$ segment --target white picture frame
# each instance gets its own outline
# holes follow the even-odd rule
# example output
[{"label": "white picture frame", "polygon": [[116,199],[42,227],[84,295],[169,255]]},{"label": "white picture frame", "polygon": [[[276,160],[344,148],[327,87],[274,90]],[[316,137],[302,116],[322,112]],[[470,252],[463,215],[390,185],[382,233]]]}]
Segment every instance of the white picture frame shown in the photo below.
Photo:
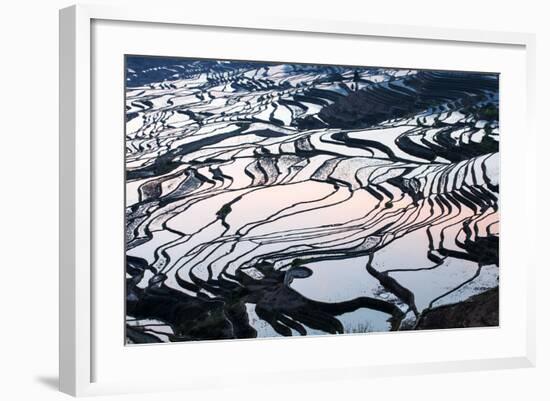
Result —
[{"label": "white picture frame", "polygon": [[[103,209],[98,203],[98,151],[122,155],[122,148],[106,150],[106,142],[96,141],[93,126],[99,126],[94,97],[101,96],[101,88],[96,92],[92,83],[101,66],[94,58],[105,43],[101,36],[94,42],[94,24],[104,28],[116,47],[118,31],[131,29],[137,31],[153,26],[160,28],[155,35],[167,35],[163,30],[190,27],[213,31],[229,30],[241,35],[253,35],[259,33],[297,35],[304,34],[314,39],[338,37],[341,42],[370,38],[391,41],[412,41],[436,44],[444,51],[445,46],[479,47],[481,53],[486,47],[508,49],[522,76],[516,76],[510,82],[522,95],[516,100],[523,111],[510,118],[508,127],[518,128],[524,140],[536,142],[532,127],[534,104],[534,34],[494,32],[393,25],[378,25],[354,21],[309,20],[261,16],[191,15],[182,10],[147,7],[117,8],[101,5],[79,5],[60,10],[60,391],[76,396],[204,387],[210,378],[215,378],[217,386],[229,385],[230,379],[225,380],[214,372],[210,374],[194,372],[186,379],[174,376],[146,381],[124,376],[122,366],[129,366],[134,357],[130,355],[125,365],[117,355],[140,352],[151,363],[168,362],[169,354],[185,351],[194,359],[204,352],[222,352],[252,360],[257,355],[277,355],[286,349],[292,353],[308,352],[314,362],[288,370],[277,364],[271,373],[285,380],[323,380],[345,377],[357,378],[408,373],[422,373],[535,366],[534,275],[536,252],[528,252],[521,265],[521,276],[503,275],[504,292],[518,294],[521,299],[513,317],[496,329],[462,330],[443,334],[436,332],[403,333],[404,337],[383,334],[370,336],[352,336],[335,339],[238,341],[236,345],[225,342],[208,342],[198,345],[164,345],[144,347],[147,351],[128,351],[122,341],[116,343],[117,351],[104,344],[105,330],[98,331],[97,326],[105,328],[117,315],[106,318],[96,293],[104,288],[106,275],[97,273],[97,245],[94,239],[101,224],[98,220]],[[420,360],[414,355],[386,362],[382,359],[361,362],[351,357],[333,358],[334,366],[315,364],[313,355],[325,348],[329,360],[338,347],[367,346],[365,341],[388,344],[394,341],[439,344],[444,341],[472,342],[482,338],[488,343],[494,339],[495,346],[485,352],[481,349],[461,357],[445,355]],[[535,226],[536,209],[521,194],[503,198],[504,238],[513,242],[510,226],[517,230]],[[519,166],[512,168],[506,158],[506,149],[513,149],[513,138],[503,148],[503,176],[512,176],[534,186],[534,178],[525,173],[534,169],[537,149],[522,149]],[[115,285],[105,289],[108,300],[116,300],[116,291],[123,291]],[[515,257],[512,250],[501,255],[503,263]],[[106,162],[104,169],[120,169],[116,163]],[[407,60],[411,66],[421,63],[418,59]],[[109,364],[121,374],[107,372]],[[257,367],[259,381],[265,367]],[[503,95],[503,105],[509,100]],[[119,328],[108,327],[118,333]],[[120,281],[124,277],[120,268]]]}]

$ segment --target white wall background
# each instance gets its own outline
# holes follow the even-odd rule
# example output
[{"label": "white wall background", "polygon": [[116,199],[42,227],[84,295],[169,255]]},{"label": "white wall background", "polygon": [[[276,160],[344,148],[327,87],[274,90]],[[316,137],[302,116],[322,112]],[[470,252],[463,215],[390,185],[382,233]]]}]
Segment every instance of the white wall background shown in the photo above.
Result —
[{"label": "white wall background", "polygon": [[[2,212],[0,224],[0,398],[7,400],[55,400],[69,398],[57,392],[57,285],[58,157],[58,9],[73,4],[64,0],[4,0],[0,14],[0,207]],[[327,1],[286,0],[266,1],[211,1],[189,1],[190,11],[207,13],[214,8],[227,8],[229,13],[246,13],[248,7],[263,7],[263,12],[335,19],[364,19],[370,22],[532,32],[537,33],[537,82],[538,142],[531,146],[548,146],[549,131],[546,122],[550,67],[550,45],[549,12],[544,1],[457,0],[453,1],[430,0],[354,1],[349,0]],[[301,397],[314,400],[377,399],[448,400],[485,399],[550,400],[550,364],[547,284],[550,280],[548,260],[541,260],[537,275],[538,363],[534,369],[372,379],[361,382],[342,382],[297,386],[288,386],[245,393],[228,390],[221,392],[207,391],[194,394],[169,393],[134,396],[105,397],[105,399],[152,400],[186,399],[214,400],[282,399],[297,400]],[[539,160],[538,174],[541,192],[549,183],[545,160]],[[549,221],[548,216],[541,216],[538,237],[544,239]],[[157,7],[176,2],[157,0],[143,2]],[[101,3],[132,4],[138,0],[97,1]]]}]

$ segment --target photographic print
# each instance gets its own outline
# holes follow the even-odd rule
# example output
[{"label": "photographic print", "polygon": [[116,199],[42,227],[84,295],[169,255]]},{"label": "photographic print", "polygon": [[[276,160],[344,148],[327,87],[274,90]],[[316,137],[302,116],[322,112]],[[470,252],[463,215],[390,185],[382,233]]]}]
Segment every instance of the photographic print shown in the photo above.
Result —
[{"label": "photographic print", "polygon": [[499,326],[499,73],[367,66],[328,65],[267,61],[225,60],[125,55],[125,146],[126,344],[350,334],[416,330]]}]

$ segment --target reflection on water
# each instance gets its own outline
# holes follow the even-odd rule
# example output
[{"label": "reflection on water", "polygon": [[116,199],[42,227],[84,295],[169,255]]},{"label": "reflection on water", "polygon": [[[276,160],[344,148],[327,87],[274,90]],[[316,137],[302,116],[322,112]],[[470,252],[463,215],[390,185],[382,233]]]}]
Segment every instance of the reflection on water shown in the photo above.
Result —
[{"label": "reflection on water", "polygon": [[498,74],[242,62],[229,62],[128,56],[127,60],[126,141],[127,342],[133,343],[355,333],[418,329],[498,325],[498,292],[499,171]]}]

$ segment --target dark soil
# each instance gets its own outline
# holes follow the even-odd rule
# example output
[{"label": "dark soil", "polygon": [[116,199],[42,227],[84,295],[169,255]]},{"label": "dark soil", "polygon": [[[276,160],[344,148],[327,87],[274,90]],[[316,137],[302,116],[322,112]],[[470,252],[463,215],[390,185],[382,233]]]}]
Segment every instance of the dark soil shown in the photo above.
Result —
[{"label": "dark soil", "polygon": [[437,307],[425,312],[421,317],[415,329],[432,329],[455,328],[499,326],[499,289],[497,287],[483,293],[473,296],[462,302],[454,304]]}]

